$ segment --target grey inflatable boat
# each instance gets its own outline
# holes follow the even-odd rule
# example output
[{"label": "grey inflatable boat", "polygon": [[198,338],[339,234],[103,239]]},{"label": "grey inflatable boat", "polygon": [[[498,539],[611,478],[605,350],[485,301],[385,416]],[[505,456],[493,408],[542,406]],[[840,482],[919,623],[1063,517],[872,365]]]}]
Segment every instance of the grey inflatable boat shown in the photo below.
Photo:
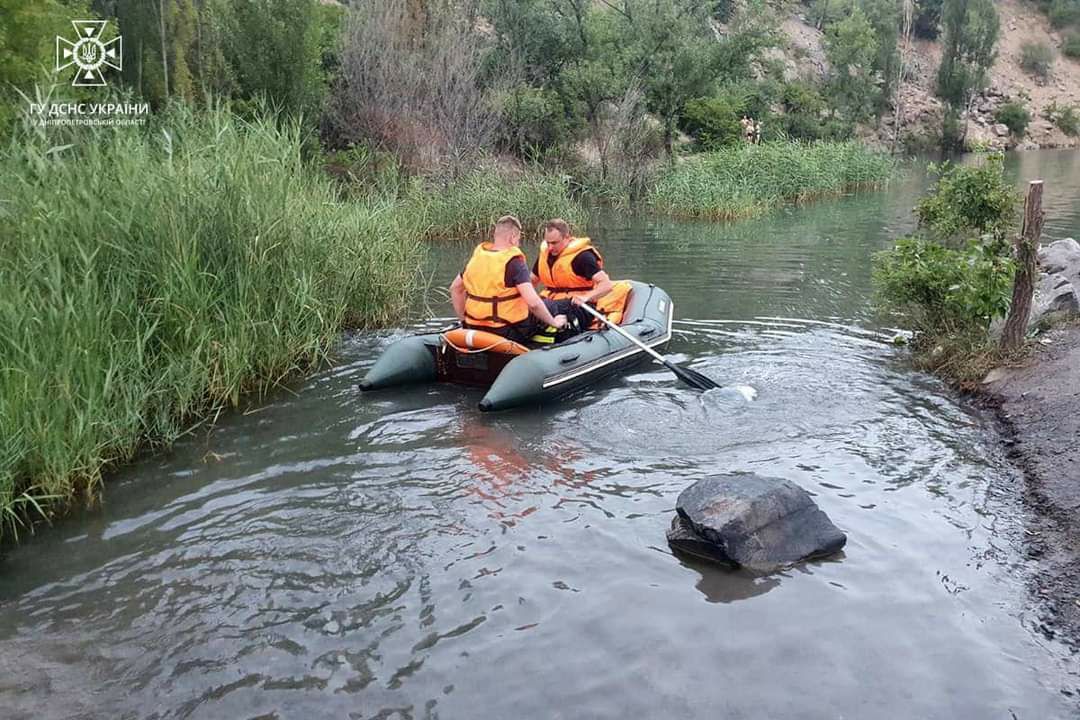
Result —
[{"label": "grey inflatable boat", "polygon": [[[453,341],[451,333],[468,333],[462,330],[410,336],[386,348],[360,384],[361,390],[372,391],[418,383],[443,382],[488,388],[478,407],[485,412],[548,402],[577,392],[605,378],[625,371],[648,357],[646,353],[613,330],[605,329],[586,331],[563,342],[523,352],[519,345],[515,352],[504,352],[501,347],[477,350]],[[660,351],[670,341],[673,308],[670,296],[657,286],[631,281],[632,287],[620,326],[650,347]]]}]

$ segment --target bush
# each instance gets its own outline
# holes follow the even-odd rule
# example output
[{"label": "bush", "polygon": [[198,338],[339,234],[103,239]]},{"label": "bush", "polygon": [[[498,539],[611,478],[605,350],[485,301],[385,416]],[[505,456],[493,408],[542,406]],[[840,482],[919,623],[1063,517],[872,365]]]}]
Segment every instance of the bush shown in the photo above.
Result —
[{"label": "bush", "polygon": [[997,123],[1005,124],[1015,138],[1022,138],[1031,119],[1031,114],[1022,104],[1016,101],[1010,101],[1000,106],[994,113],[994,118]]},{"label": "bush", "polygon": [[826,134],[821,115],[826,108],[825,99],[814,85],[803,82],[786,83],[781,97],[785,114],[779,119],[787,136],[792,139],[811,140],[822,139]]},{"label": "bush", "polygon": [[979,165],[957,166],[947,162],[930,168],[938,179],[928,194],[921,199],[916,208],[920,228],[935,240],[948,242],[974,234],[988,234],[1003,241],[1015,223],[1019,198],[1014,188],[1005,180],[1003,156],[997,153]]},{"label": "bush", "polygon": [[1067,26],[1080,24],[1080,0],[1052,0],[1047,11],[1047,14],[1052,26],[1059,29]]},{"label": "bush", "polygon": [[705,150],[713,150],[726,145],[730,145],[740,141],[742,136],[741,119],[746,109],[746,101],[744,97],[736,95],[720,96],[694,99],[687,102],[683,112],[683,126],[686,132],[692,135]]},{"label": "bush", "polygon": [[916,332],[913,346],[915,363],[967,387],[978,381],[993,366],[1006,359],[991,340],[988,330],[992,320],[1005,314],[1009,306],[1015,267],[1009,243],[1004,240],[1015,219],[1018,194],[1004,177],[1002,157],[998,154],[979,166],[942,166],[936,169],[940,178],[916,207],[920,222],[916,235],[899,239],[893,249],[875,255],[873,275],[878,298],[885,306],[901,314]]},{"label": "bush", "polygon": [[1053,101],[1043,109],[1043,116],[1050,121],[1070,137],[1075,137],[1080,134],[1080,115],[1074,106],[1066,106],[1062,107],[1057,105],[1056,101]]},{"label": "bush", "polygon": [[1021,67],[1030,74],[1042,80],[1046,80],[1054,63],[1055,55],[1054,50],[1046,42],[1026,42],[1021,47]]},{"label": "bush", "polygon": [[912,29],[915,36],[923,39],[934,40],[939,37],[943,0],[916,0]]},{"label": "bush", "polygon": [[321,361],[338,338],[342,325],[374,325],[398,318],[409,302],[419,250],[412,218],[391,200],[341,201],[338,184],[302,159],[300,125],[269,119],[243,124],[221,108],[197,116],[177,105],[150,128],[118,128],[63,137],[58,130],[20,137],[0,154],[0,173],[5,179],[0,254],[0,437],[16,439],[0,452],[0,532],[16,530],[24,512],[41,503],[94,494],[104,465],[130,458],[141,443],[167,443],[217,407],[236,405],[244,392],[267,390],[302,368]]},{"label": "bush", "polygon": [[1055,124],[1068,136],[1073,137],[1080,135],[1080,116],[1074,107],[1070,106],[1063,109],[1054,120]]},{"label": "bush", "polygon": [[[411,171],[455,171],[469,167],[494,145],[501,120],[497,88],[481,83],[486,47],[477,37],[463,36],[473,19],[454,3],[439,4],[417,21],[403,0],[386,0],[376,3],[354,4],[349,12],[342,41],[340,73],[329,100],[326,116],[327,131],[341,143],[364,143],[395,153]],[[415,34],[422,34],[424,42],[416,42]]]},{"label": "bush", "polygon": [[1066,34],[1063,40],[1061,50],[1064,55],[1070,58],[1076,59],[1080,59],[1080,32],[1071,32]]},{"label": "bush", "polygon": [[1014,267],[1010,256],[999,252],[994,241],[969,240],[963,249],[948,248],[923,237],[916,236],[899,239],[894,249],[880,254],[876,257],[874,277],[879,294],[895,309],[902,311],[918,330],[936,332],[945,329],[951,332],[962,331],[970,327],[987,328],[993,318],[1003,316],[1009,308]]},{"label": "bush", "polygon": [[569,128],[561,98],[554,90],[523,86],[519,86],[508,92],[501,98],[502,134],[502,144],[519,157],[537,161],[563,143],[569,135]]}]

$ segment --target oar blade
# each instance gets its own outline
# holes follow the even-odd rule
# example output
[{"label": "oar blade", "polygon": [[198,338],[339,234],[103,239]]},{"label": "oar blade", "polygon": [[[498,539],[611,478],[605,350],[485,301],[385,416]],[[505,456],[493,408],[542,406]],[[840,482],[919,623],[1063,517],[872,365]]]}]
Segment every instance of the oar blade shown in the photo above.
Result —
[{"label": "oar blade", "polygon": [[703,390],[717,389],[721,387],[718,383],[698,372],[688,368],[678,366],[671,363],[665,363],[670,370],[686,384],[696,389]]}]

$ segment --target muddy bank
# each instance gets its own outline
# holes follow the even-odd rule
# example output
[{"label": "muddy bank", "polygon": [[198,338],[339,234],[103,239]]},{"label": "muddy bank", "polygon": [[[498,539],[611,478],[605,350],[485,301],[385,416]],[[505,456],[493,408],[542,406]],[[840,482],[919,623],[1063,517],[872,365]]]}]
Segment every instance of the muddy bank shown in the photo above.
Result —
[{"label": "muddy bank", "polygon": [[1045,600],[1041,629],[1048,636],[1058,636],[1076,650],[1080,649],[1080,478],[1080,325],[1074,322],[1048,332],[1032,358],[1023,367],[995,370],[982,387],[1003,425],[1010,458],[1023,469],[1026,478],[1025,499],[1031,510],[1027,532],[1030,539],[1028,554],[1039,561],[1042,570],[1032,578],[1034,592]]}]

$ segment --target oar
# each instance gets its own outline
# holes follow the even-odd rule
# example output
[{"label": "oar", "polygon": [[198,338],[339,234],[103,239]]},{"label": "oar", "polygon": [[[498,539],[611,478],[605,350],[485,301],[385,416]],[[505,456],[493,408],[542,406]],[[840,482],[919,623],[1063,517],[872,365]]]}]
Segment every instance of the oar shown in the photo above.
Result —
[{"label": "oar", "polygon": [[696,371],[678,366],[668,360],[617,325],[610,321],[602,314],[587,304],[580,305],[590,314],[646,352],[670,370],[682,381],[693,388],[703,390],[716,389],[722,387],[706,376]]}]

